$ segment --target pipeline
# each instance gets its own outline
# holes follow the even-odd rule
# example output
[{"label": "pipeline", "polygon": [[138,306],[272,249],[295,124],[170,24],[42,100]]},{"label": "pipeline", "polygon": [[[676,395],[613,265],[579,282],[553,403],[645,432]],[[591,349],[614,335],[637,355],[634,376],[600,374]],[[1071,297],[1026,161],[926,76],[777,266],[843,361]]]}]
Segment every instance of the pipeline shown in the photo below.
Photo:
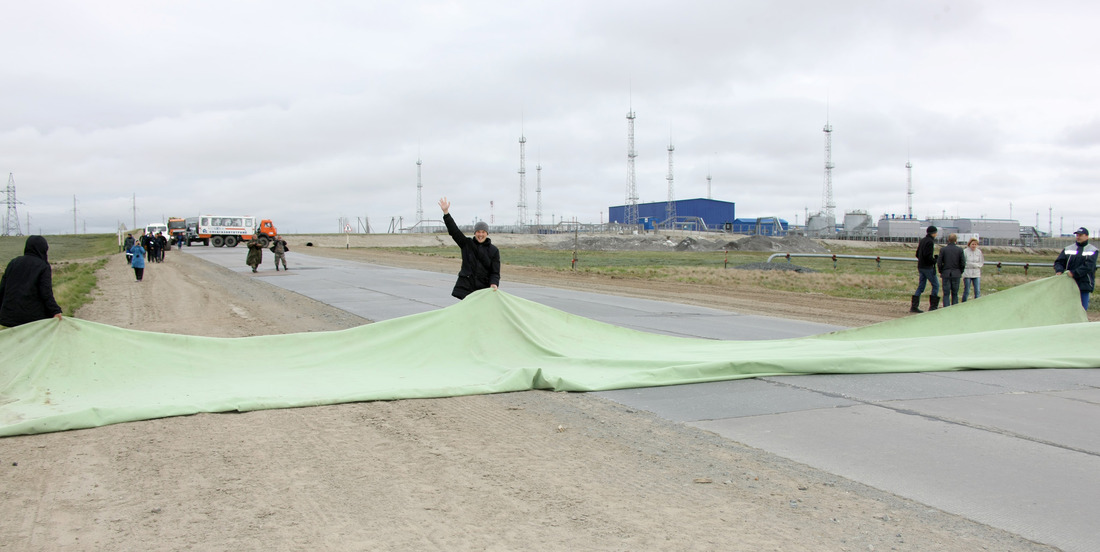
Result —
[{"label": "pipeline", "polygon": [[[878,268],[881,268],[881,261],[891,261],[916,262],[917,258],[903,257],[891,257],[860,255],[815,254],[809,253],[776,253],[769,256],[766,262],[770,262],[777,257],[785,257],[789,264],[792,257],[825,258],[831,258],[836,269],[838,259],[875,260]],[[1019,266],[1023,267],[1025,276],[1026,276],[1031,263],[1022,262],[996,261],[997,274],[1001,272],[1002,266]],[[994,264],[987,260],[986,265]]]}]

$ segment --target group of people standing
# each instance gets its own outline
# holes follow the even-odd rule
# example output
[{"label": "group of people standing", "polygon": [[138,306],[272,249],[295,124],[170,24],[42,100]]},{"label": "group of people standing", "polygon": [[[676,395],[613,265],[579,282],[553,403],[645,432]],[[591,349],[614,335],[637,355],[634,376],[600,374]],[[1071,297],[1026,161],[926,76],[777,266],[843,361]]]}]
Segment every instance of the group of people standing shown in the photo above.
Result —
[{"label": "group of people standing", "polygon": [[[943,307],[960,303],[958,294],[960,279],[963,285],[962,303],[967,301],[972,286],[975,298],[980,297],[980,287],[981,271],[985,261],[977,238],[969,238],[966,249],[957,245],[957,234],[949,234],[946,245],[935,255],[935,241],[939,229],[931,224],[926,231],[926,236],[919,241],[916,254],[919,278],[918,285],[911,299],[911,312],[918,313],[923,312],[919,307],[921,295],[927,283],[931,284],[929,310],[936,310],[940,303],[940,284],[936,271],[943,280]],[[1074,278],[1081,294],[1081,303],[1086,311],[1089,306],[1089,299],[1095,285],[1095,274],[1097,266],[1097,247],[1088,244],[1089,234],[1087,229],[1083,227],[1074,232],[1076,243],[1065,248],[1059,255],[1054,264],[1056,274],[1066,274]]]},{"label": "group of people standing", "polygon": [[931,224],[926,231],[926,236],[919,241],[916,254],[919,278],[918,286],[911,299],[911,312],[918,313],[924,312],[919,307],[921,295],[927,284],[931,284],[929,310],[936,310],[940,305],[940,277],[943,281],[943,306],[958,305],[960,281],[963,285],[963,293],[961,302],[966,302],[973,287],[975,300],[981,296],[980,287],[981,271],[985,261],[977,238],[969,238],[966,248],[958,247],[958,234],[951,233],[947,239],[947,244],[941,249],[939,255],[935,254],[935,241],[939,230]]}]

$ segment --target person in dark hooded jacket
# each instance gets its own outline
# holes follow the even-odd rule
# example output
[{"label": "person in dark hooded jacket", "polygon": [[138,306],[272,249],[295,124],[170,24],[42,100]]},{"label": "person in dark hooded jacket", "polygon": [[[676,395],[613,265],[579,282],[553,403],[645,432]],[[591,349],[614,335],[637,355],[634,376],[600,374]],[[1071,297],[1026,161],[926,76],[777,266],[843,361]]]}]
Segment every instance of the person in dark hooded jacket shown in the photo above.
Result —
[{"label": "person in dark hooded jacket", "polygon": [[474,291],[489,288],[497,290],[500,279],[500,261],[499,252],[488,237],[488,225],[482,221],[475,224],[474,238],[468,238],[461,231],[449,213],[450,203],[445,196],[438,202],[444,214],[443,219],[451,237],[462,250],[462,265],[451,295],[461,300]]},{"label": "person in dark hooded jacket", "polygon": [[48,242],[43,236],[33,235],[26,239],[24,255],[11,260],[0,278],[0,326],[12,327],[52,317],[61,320],[62,312],[54,297],[52,286],[52,272],[47,258]]}]

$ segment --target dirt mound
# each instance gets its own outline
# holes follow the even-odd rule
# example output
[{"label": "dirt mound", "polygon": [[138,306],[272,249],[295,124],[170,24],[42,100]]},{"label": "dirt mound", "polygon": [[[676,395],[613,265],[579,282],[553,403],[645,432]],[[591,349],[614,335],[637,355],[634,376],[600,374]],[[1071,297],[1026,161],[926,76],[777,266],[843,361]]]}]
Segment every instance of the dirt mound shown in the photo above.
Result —
[{"label": "dirt mound", "polygon": [[745,251],[805,253],[825,253],[829,251],[816,241],[802,236],[789,236],[778,238],[757,235],[748,237],[736,242],[731,242],[730,247]]},{"label": "dirt mound", "polygon": [[732,266],[730,268],[746,270],[771,270],[792,271],[800,273],[809,273],[818,272],[812,269],[788,263],[783,263],[779,262],[773,263],[768,263],[749,263]]}]

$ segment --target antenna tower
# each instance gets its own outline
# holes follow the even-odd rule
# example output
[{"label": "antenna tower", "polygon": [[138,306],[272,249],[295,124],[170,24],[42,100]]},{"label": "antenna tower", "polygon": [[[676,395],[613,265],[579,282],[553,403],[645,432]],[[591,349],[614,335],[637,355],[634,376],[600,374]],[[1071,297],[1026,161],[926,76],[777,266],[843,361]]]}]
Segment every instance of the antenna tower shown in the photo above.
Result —
[{"label": "antenna tower", "polygon": [[637,224],[639,215],[638,208],[638,200],[636,184],[635,163],[636,154],[635,149],[634,124],[635,118],[635,114],[631,108],[626,117],[628,122],[628,149],[627,153],[628,169],[628,174],[626,195],[625,224],[632,225]]},{"label": "antenna tower", "polygon": [[527,217],[526,188],[525,149],[526,139],[522,132],[519,141],[520,154],[519,179],[519,200],[517,204],[518,210],[518,219],[517,224],[522,227],[526,225]]},{"label": "antenna tower", "polygon": [[666,178],[668,183],[667,201],[666,208],[666,216],[669,228],[674,228],[674,220],[676,216],[676,209],[674,197],[674,184],[673,155],[674,149],[670,133],[670,143],[667,148],[668,154],[668,173]]},{"label": "antenna tower", "polygon": [[913,164],[907,159],[905,166],[907,170],[907,214],[909,219],[913,219],[913,211],[912,207],[913,197],[912,170]]},{"label": "antenna tower", "polygon": [[832,146],[831,136],[832,128],[827,118],[826,124],[823,129],[825,136],[825,165],[823,199],[823,213],[826,217],[835,221],[835,204],[833,199],[832,172],[834,165],[831,160]]},{"label": "antenna tower", "polygon": [[542,171],[541,163],[538,163],[536,167],[536,206],[535,223],[537,227],[541,227],[542,223],[542,198],[541,175],[541,169]]},{"label": "antenna tower", "polygon": [[20,203],[16,198],[16,189],[13,174],[9,172],[9,177],[6,190],[5,202],[7,205],[6,215],[4,221],[3,236],[22,236],[19,225],[19,219],[17,211],[17,204]]},{"label": "antenna tower", "polygon": [[418,229],[422,230],[419,225],[419,224],[423,222],[422,188],[422,161],[419,156],[416,162],[417,168],[417,198],[416,218],[418,225]]}]

